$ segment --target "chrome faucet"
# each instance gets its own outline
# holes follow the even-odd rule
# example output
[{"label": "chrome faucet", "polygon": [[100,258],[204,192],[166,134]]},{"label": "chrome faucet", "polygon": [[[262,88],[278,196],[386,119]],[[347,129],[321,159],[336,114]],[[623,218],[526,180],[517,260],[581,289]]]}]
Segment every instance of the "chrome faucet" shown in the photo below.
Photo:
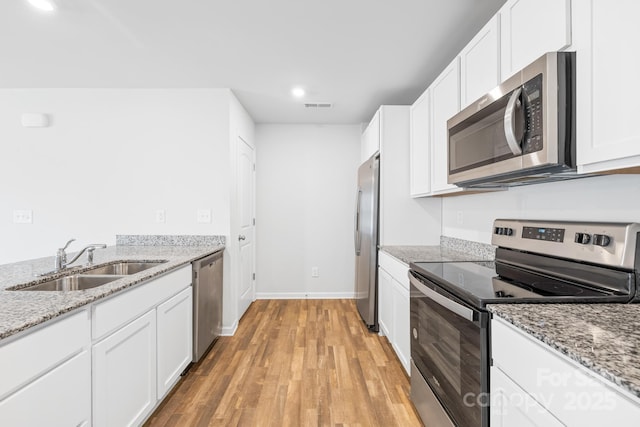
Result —
[{"label": "chrome faucet", "polygon": [[88,265],[93,265],[93,258],[94,250],[98,248],[105,248],[108,246],[105,244],[92,244],[88,245],[81,250],[71,261],[67,262],[67,258],[66,249],[76,239],[70,239],[63,247],[58,249],[56,254],[55,261],[55,271],[57,272],[62,270],[66,268],[71,264],[75,262],[86,250],[87,252],[87,257]]}]

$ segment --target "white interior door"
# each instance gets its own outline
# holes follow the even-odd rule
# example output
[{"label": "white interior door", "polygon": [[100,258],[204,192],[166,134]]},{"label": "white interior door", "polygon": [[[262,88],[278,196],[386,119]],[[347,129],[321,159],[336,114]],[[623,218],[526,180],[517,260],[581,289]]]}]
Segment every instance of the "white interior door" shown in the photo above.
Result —
[{"label": "white interior door", "polygon": [[238,141],[238,164],[237,171],[238,193],[237,197],[239,221],[238,233],[239,263],[239,295],[238,318],[240,318],[255,298],[254,261],[254,174],[254,149],[239,136]]}]

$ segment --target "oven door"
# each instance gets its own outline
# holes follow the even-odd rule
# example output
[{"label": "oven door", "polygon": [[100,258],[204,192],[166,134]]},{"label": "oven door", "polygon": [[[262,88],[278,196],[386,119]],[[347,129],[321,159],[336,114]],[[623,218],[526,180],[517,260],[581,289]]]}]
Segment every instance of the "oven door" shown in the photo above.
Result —
[{"label": "oven door", "polygon": [[[431,281],[411,271],[409,275],[411,284],[410,297],[411,355],[413,363],[447,414],[453,424],[457,426],[488,426],[488,372],[489,366],[488,313],[471,307],[447,292]],[[422,402],[414,402],[418,409]],[[412,396],[416,396],[412,388]]]}]

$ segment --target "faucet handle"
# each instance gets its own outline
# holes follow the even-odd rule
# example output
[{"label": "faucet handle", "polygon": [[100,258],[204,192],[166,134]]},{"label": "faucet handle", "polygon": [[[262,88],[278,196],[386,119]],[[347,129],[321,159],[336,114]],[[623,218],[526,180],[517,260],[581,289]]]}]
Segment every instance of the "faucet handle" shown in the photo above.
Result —
[{"label": "faucet handle", "polygon": [[103,249],[107,247],[107,245],[105,244],[92,244],[88,246],[87,247],[87,261],[88,265],[92,265],[93,264],[93,260],[94,250],[97,249]]}]

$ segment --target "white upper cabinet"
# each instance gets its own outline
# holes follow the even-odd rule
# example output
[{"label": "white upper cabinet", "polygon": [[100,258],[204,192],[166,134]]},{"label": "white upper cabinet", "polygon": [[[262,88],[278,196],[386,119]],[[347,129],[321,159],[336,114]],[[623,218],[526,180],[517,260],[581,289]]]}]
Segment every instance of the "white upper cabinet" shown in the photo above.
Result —
[{"label": "white upper cabinet", "polygon": [[363,133],[361,139],[361,162],[363,162],[370,158],[372,155],[380,150],[380,112],[377,111]]},{"label": "white upper cabinet", "polygon": [[410,195],[413,197],[419,197],[429,195],[431,188],[430,182],[431,168],[430,135],[430,91],[426,90],[414,103],[410,109]]},{"label": "white upper cabinet", "polygon": [[470,104],[486,94],[500,83],[500,37],[499,14],[496,14],[479,32],[460,53],[461,69],[461,108],[463,109]]},{"label": "white upper cabinet", "polygon": [[577,160],[579,172],[595,172],[640,166],[640,129],[636,123],[640,114],[640,85],[635,83],[640,65],[640,56],[637,52],[637,43],[640,39],[640,27],[637,21],[640,14],[640,2],[633,0],[581,0],[574,3],[574,21],[575,45],[577,52]]},{"label": "white upper cabinet", "polygon": [[571,44],[571,0],[509,0],[500,11],[502,80],[506,79],[547,52],[563,50]]},{"label": "white upper cabinet", "polygon": [[430,87],[431,95],[430,99],[431,121],[431,142],[432,146],[431,179],[431,193],[435,195],[440,194],[462,191],[459,187],[447,183],[448,169],[448,138],[447,121],[454,115],[460,111],[460,58],[456,57],[436,79]]}]

